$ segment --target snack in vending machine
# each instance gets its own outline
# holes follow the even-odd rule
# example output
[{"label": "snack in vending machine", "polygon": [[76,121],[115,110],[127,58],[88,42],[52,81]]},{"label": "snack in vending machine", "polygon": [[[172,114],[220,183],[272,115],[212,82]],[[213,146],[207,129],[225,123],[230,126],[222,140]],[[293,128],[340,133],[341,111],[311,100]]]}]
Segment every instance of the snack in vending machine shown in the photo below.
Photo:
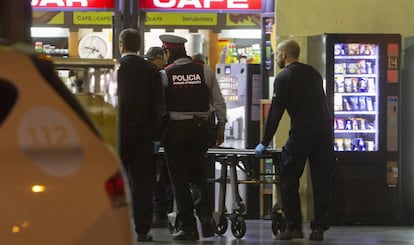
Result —
[{"label": "snack in vending machine", "polygon": [[366,150],[369,151],[374,151],[374,141],[365,141],[366,145]]},{"label": "snack in vending machine", "polygon": [[338,44],[334,44],[334,55],[338,56],[343,55],[345,54],[344,45],[345,44],[340,43]]},{"label": "snack in vending machine", "polygon": [[367,86],[368,82],[367,80],[369,79],[365,78],[361,78],[359,82],[359,92],[367,92]]},{"label": "snack in vending machine", "polygon": [[337,128],[340,130],[344,130],[345,128],[345,124],[344,119],[340,118],[339,118],[335,121],[337,121]]},{"label": "snack in vending machine", "polygon": [[373,71],[372,62],[366,62],[367,70],[367,74],[373,74]]},{"label": "snack in vending machine", "polygon": [[358,121],[359,122],[358,125],[360,130],[365,130],[366,128],[366,119],[364,118],[359,118]]},{"label": "snack in vending machine", "polygon": [[366,105],[367,111],[374,111],[374,102],[372,98],[373,97],[366,97]]},{"label": "snack in vending machine", "polygon": [[355,118],[350,119],[352,120],[352,129],[355,130],[359,130],[359,127],[358,120],[359,119]]},{"label": "snack in vending machine", "polygon": [[369,121],[367,120],[366,124],[366,128],[369,130],[371,130],[375,129],[375,126],[374,121]]},{"label": "snack in vending machine", "polygon": [[360,47],[360,53],[361,55],[365,55],[370,56],[375,55],[375,45],[373,44],[361,44]]},{"label": "snack in vending machine", "polygon": [[361,111],[365,111],[367,110],[366,103],[366,98],[365,96],[361,96],[358,98],[359,106],[359,110]]},{"label": "snack in vending machine", "polygon": [[343,107],[344,111],[352,111],[351,106],[347,98],[345,96],[343,99]]},{"label": "snack in vending machine", "polygon": [[367,70],[366,61],[364,60],[360,60],[357,62],[358,66],[359,74],[367,74]]},{"label": "snack in vending machine", "polygon": [[352,121],[350,119],[346,119],[345,130],[352,130]]},{"label": "snack in vending machine", "polygon": [[347,151],[351,151],[352,149],[352,139],[348,138],[344,138],[344,150]]},{"label": "snack in vending machine", "polygon": [[368,78],[367,81],[368,87],[367,91],[370,93],[375,93],[376,89],[375,88],[375,78]]},{"label": "snack in vending machine", "polygon": [[359,52],[359,44],[355,43],[351,43],[347,44],[348,51],[347,49],[348,56],[349,55],[357,55],[361,54]]},{"label": "snack in vending machine", "polygon": [[335,138],[334,143],[336,144],[337,150],[338,151],[344,151],[344,140],[341,138]]},{"label": "snack in vending machine", "polygon": [[355,77],[351,79],[352,81],[352,92],[356,92],[355,93],[359,91],[359,83],[358,78],[355,78]]},{"label": "snack in vending machine", "polygon": [[338,95],[335,95],[334,98],[334,110],[337,111],[343,111],[343,105],[342,96]]},{"label": "snack in vending machine", "polygon": [[360,110],[359,105],[358,96],[353,96],[349,97],[349,98],[351,102],[350,104],[351,104],[352,111],[358,111]]},{"label": "snack in vending machine", "polygon": [[345,92],[345,84],[344,77],[342,76],[335,76],[335,85],[336,91],[334,92],[338,92],[341,93]]},{"label": "snack in vending machine", "polygon": [[345,78],[344,84],[345,86],[345,92],[350,93],[352,92],[352,79],[350,78]]},{"label": "snack in vending machine", "polygon": [[348,63],[347,65],[347,69],[346,73],[349,74],[358,74],[359,72],[359,68],[357,63]]},{"label": "snack in vending machine", "polygon": [[346,63],[336,63],[338,64],[334,64],[334,73],[337,74],[346,74]]},{"label": "snack in vending machine", "polygon": [[363,139],[361,138],[356,138],[352,140],[352,145],[353,151],[365,151],[365,144]]}]

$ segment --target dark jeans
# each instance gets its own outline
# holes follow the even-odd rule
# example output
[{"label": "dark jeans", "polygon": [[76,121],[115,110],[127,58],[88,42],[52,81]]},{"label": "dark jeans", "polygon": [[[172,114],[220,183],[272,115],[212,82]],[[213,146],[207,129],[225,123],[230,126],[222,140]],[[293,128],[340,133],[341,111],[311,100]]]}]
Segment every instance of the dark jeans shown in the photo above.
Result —
[{"label": "dark jeans", "polygon": [[[197,231],[196,221],[194,215],[194,207],[200,219],[211,217],[212,213],[211,203],[209,199],[208,185],[207,181],[206,154],[208,148],[209,138],[209,125],[195,123],[194,120],[182,120],[170,122],[167,130],[165,143],[167,160],[167,164],[170,174],[173,187],[173,191],[177,206],[177,218],[179,222],[181,231]],[[196,202],[194,202],[192,194],[190,190],[190,182],[192,191],[196,190]]]},{"label": "dark jeans", "polygon": [[311,223],[311,229],[321,229],[325,230],[329,228],[329,212],[331,197],[331,177],[335,161],[335,157],[333,147],[332,126],[330,122],[326,124],[312,127],[306,129],[289,132],[289,137],[282,151],[282,160],[280,176],[281,183],[280,187],[283,210],[290,230],[298,229],[302,229],[302,220],[301,205],[299,191],[299,180],[303,172],[306,160],[309,160],[313,191],[314,205],[314,219]]}]

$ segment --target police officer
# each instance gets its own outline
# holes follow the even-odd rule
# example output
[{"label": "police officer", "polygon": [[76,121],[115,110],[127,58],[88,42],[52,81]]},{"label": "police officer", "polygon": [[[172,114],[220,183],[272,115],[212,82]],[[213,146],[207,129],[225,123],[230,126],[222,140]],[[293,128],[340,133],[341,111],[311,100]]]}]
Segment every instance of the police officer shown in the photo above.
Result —
[{"label": "police officer", "polygon": [[118,123],[119,131],[119,149],[121,160],[128,172],[131,184],[133,203],[133,212],[136,232],[138,241],[152,241],[152,236],[148,233],[151,227],[152,217],[152,188],[155,177],[154,160],[154,152],[156,147],[161,139],[161,133],[162,111],[163,104],[162,95],[162,86],[159,74],[154,65],[138,55],[141,41],[141,37],[138,30],[134,29],[123,29],[119,36],[119,47],[122,55],[119,61],[120,65],[118,72],[118,113],[119,119]]},{"label": "police officer", "polygon": [[[201,225],[203,237],[214,236],[214,231],[212,221],[212,209],[208,194],[208,188],[205,156],[208,149],[212,124],[210,118],[211,112],[210,105],[214,108],[217,116],[218,127],[215,144],[220,145],[224,140],[224,127],[226,120],[226,105],[214,73],[208,66],[194,62],[187,56],[184,44],[187,40],[181,37],[173,35],[161,35],[160,38],[167,53],[168,59],[168,65],[160,72],[165,90],[166,110],[169,118],[164,141],[168,167],[177,206],[178,232],[172,235],[174,240],[185,240],[194,241],[199,239],[196,223],[193,210],[196,209]],[[190,183],[198,187],[199,195],[194,204],[189,185]]]},{"label": "police officer", "polygon": [[329,228],[330,180],[334,163],[332,115],[328,107],[323,87],[323,81],[321,75],[311,66],[298,62],[300,49],[298,43],[293,40],[289,40],[281,43],[277,46],[276,59],[279,68],[285,68],[276,77],[274,83],[274,92],[262,141],[256,146],[256,156],[261,157],[274,134],[285,109],[287,110],[291,119],[291,128],[289,132],[289,137],[283,148],[280,181],[281,199],[284,213],[287,223],[287,229],[276,237],[280,240],[289,240],[303,237],[301,209],[299,191],[299,179],[303,172],[307,157],[310,165],[314,199],[314,219],[311,223],[311,229],[310,240],[323,241],[323,232]]}]

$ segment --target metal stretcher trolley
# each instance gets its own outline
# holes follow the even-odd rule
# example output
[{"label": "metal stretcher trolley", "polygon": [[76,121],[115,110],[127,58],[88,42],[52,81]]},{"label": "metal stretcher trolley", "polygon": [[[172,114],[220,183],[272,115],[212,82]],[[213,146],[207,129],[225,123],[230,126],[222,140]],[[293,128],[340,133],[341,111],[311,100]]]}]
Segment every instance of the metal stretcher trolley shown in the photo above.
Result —
[{"label": "metal stretcher trolley", "polygon": [[[246,224],[244,218],[246,207],[239,193],[238,184],[275,184],[277,189],[277,203],[273,206],[271,215],[272,223],[272,231],[275,236],[286,228],[286,223],[282,213],[282,206],[280,202],[279,181],[279,172],[280,150],[269,150],[264,158],[272,160],[274,170],[273,173],[253,173],[251,166],[255,156],[254,149],[211,148],[206,152],[210,156],[214,157],[215,162],[222,164],[221,169],[220,177],[211,181],[219,184],[218,210],[213,213],[215,225],[215,234],[222,235],[227,231],[228,225],[227,216],[230,221],[232,234],[237,238],[242,238],[246,232]],[[232,206],[230,212],[227,212],[225,200],[227,190],[227,184],[230,184],[232,196]],[[246,174],[246,179],[239,179],[237,173],[237,169],[241,170]],[[273,178],[265,178],[261,180],[260,176],[268,176],[269,174]],[[229,176],[227,171],[230,171]]]},{"label": "metal stretcher trolley", "polygon": [[[268,150],[262,159],[272,159],[273,173],[253,173],[251,166],[255,156],[254,149],[215,148],[209,148],[207,152],[208,156],[213,158],[215,163],[217,162],[221,164],[221,168],[220,177],[215,179],[210,179],[210,183],[219,183],[218,210],[213,213],[215,229],[215,233],[222,236],[228,229],[228,219],[230,220],[231,226],[231,231],[234,236],[239,239],[245,236],[246,230],[246,223],[244,217],[246,210],[246,206],[239,193],[239,184],[275,184],[277,191],[277,203],[273,206],[271,215],[272,225],[272,231],[275,236],[286,228],[286,223],[283,215],[279,187],[279,176],[280,150]],[[232,206],[230,212],[227,212],[226,203],[227,184],[230,184],[232,196]],[[171,233],[176,232],[176,212],[168,214],[170,220],[169,227]],[[246,174],[246,179],[239,179],[237,173],[238,169],[242,170]],[[267,176],[271,175],[271,178],[264,178],[261,180],[260,176]],[[162,147],[158,153],[165,153]]]}]

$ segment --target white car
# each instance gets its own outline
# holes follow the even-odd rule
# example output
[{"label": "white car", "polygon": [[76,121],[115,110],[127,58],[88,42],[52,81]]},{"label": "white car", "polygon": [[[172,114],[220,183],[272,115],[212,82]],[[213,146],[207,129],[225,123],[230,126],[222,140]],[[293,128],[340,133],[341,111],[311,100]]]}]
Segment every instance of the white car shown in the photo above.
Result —
[{"label": "white car", "polygon": [[131,226],[131,200],[126,178],[118,157],[103,141],[76,100],[54,73],[52,63],[40,58],[34,58],[23,52],[10,47],[0,45],[0,220],[0,244],[8,245],[33,244],[45,245],[49,244],[58,245],[71,244],[82,245],[109,244],[114,245],[133,244],[133,230]]}]

